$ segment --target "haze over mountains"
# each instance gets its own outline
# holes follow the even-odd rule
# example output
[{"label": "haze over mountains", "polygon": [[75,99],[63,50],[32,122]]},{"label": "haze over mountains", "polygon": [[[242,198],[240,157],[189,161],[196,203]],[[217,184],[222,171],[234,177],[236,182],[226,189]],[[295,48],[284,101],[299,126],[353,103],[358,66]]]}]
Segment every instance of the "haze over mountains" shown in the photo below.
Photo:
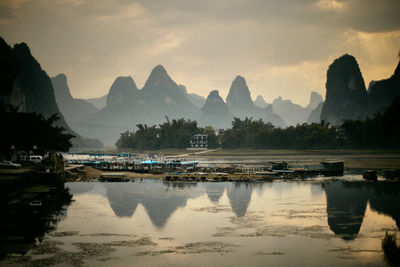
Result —
[{"label": "haze over mountains", "polygon": [[206,101],[202,97],[195,94],[188,94],[185,87],[172,80],[163,66],[157,65],[152,71],[143,88],[138,89],[132,77],[118,77],[113,83],[107,96],[106,106],[97,112],[85,118],[73,126],[84,135],[95,137],[110,145],[114,144],[121,132],[135,129],[137,124],[141,123],[151,125],[162,123],[167,119],[182,118],[196,120],[202,126],[210,125],[216,128],[225,128],[230,127],[234,116],[242,118],[251,117],[268,121],[279,127],[284,127],[285,123],[279,116],[273,113],[271,108],[262,108],[255,106],[250,96],[250,92],[243,77],[237,76],[232,84],[226,103],[222,100],[217,91],[212,91]]},{"label": "haze over mountains", "polygon": [[83,118],[87,117],[99,110],[92,104],[82,99],[74,99],[71,94],[67,82],[67,78],[65,74],[60,74],[51,78],[51,80],[54,90],[57,104],[61,112],[64,116],[69,126],[73,129],[76,129],[75,124]]},{"label": "haze over mountains", "polygon": [[139,123],[151,125],[162,123],[167,119],[180,118],[196,120],[200,126],[210,125],[217,129],[230,127],[234,117],[260,119],[273,124],[277,127],[283,127],[305,123],[318,123],[322,120],[331,124],[338,125],[345,119],[363,119],[389,107],[394,100],[400,93],[400,66],[399,64],[390,78],[371,82],[367,92],[358,63],[354,57],[346,54],[334,61],[327,70],[326,95],[325,103],[319,93],[311,92],[310,103],[305,107],[279,97],[269,104],[259,95],[253,103],[250,91],[244,78],[238,74],[233,81],[225,102],[216,90],[212,90],[206,99],[193,93],[188,93],[184,85],[178,85],[168,74],[164,67],[158,64],[152,71],[142,89],[138,89],[132,77],[117,77],[111,86],[107,96],[88,100],[72,98],[67,82],[67,77],[62,73],[50,79],[31,54],[27,44],[16,44],[13,49],[0,38],[0,69],[1,103],[13,105],[23,112],[38,112],[47,117],[59,112],[60,118],[58,124],[72,133],[87,137],[100,139],[107,145],[113,145],[121,133],[128,130],[133,131]]},{"label": "haze over mountains", "polygon": [[[105,107],[82,120],[78,123],[77,131],[89,136],[93,136],[100,139],[109,144],[113,144],[120,132],[135,129],[136,124],[143,123],[151,125],[165,122],[165,115],[169,118],[184,118],[198,121],[200,126],[210,125],[216,128],[230,128],[233,117],[260,119],[273,123],[277,127],[293,126],[304,123],[320,123],[321,119],[335,125],[339,124],[345,119],[355,119],[373,115],[377,111],[387,108],[400,92],[398,84],[399,66],[391,78],[372,83],[367,94],[362,76],[355,58],[345,54],[328,68],[326,102],[323,102],[322,96],[315,92],[311,92],[309,104],[305,107],[279,97],[270,104],[266,103],[261,95],[253,101],[245,80],[242,76],[236,76],[232,83],[225,103],[217,90],[212,90],[206,100],[200,96],[188,93],[185,87],[174,82],[163,66],[159,65],[154,68],[142,89],[138,89],[132,77],[118,77],[110,88]],[[372,101],[375,97],[379,101]]]},{"label": "haze over mountains", "polygon": [[[287,126],[296,126],[297,124],[310,123],[319,123],[320,121],[319,117],[320,117],[321,110],[316,108],[323,102],[322,96],[316,92],[311,92],[309,104],[305,107],[294,103],[290,100],[285,100],[280,97],[273,100],[272,104],[266,103],[263,97],[259,95],[254,102],[255,105],[262,108],[271,107],[273,112],[280,116],[283,119]],[[310,119],[311,113],[313,113],[312,119]]]},{"label": "haze over mountains", "polygon": [[105,95],[100,97],[94,98],[90,98],[85,100],[90,103],[96,107],[97,109],[101,109],[105,107],[106,105],[107,95]]},{"label": "haze over mountains", "polygon": [[307,121],[310,114],[321,102],[323,102],[322,96],[315,92],[312,92],[310,96],[310,101],[306,108],[300,105],[295,104],[290,100],[283,100],[280,96],[272,102],[272,107],[273,111],[281,117],[289,126],[293,126],[304,123]]}]

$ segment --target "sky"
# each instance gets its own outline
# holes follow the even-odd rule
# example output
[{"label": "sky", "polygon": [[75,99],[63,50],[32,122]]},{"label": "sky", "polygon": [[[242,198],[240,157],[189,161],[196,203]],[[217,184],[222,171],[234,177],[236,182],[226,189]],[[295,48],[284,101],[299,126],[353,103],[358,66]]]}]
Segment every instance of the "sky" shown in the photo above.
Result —
[{"label": "sky", "polygon": [[370,81],[391,77],[399,60],[400,38],[400,0],[167,0],[145,0],[141,1],[119,0],[0,0],[0,35],[10,45],[22,42],[28,43],[32,53],[50,77],[65,72],[73,98],[99,97],[107,94],[112,82],[119,76],[132,76],[139,89],[143,86],[151,71],[158,64],[162,64],[176,83],[186,85],[188,92],[206,96],[213,90],[218,90],[225,100],[231,84],[236,75],[242,75],[246,80],[253,99],[260,94],[269,104],[278,96],[306,106],[311,91],[316,91],[325,97],[326,70],[333,60],[346,53],[356,56],[367,87]]}]

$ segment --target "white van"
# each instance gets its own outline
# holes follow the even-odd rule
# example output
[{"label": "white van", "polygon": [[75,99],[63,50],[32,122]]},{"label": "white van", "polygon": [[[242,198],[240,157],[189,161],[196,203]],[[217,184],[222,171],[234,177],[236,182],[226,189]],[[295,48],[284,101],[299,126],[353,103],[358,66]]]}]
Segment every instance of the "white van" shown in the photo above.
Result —
[{"label": "white van", "polygon": [[27,159],[28,161],[33,162],[37,164],[41,163],[42,159],[42,156],[38,155],[30,155],[32,156],[28,156]]}]

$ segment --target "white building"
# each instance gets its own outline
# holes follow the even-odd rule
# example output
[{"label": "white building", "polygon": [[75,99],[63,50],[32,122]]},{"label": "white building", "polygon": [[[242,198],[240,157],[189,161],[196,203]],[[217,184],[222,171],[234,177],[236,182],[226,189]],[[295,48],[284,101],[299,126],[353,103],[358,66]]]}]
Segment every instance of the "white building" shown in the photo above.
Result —
[{"label": "white building", "polygon": [[190,141],[190,149],[197,150],[206,150],[208,147],[208,135],[206,134],[197,134],[193,136],[192,137]]}]

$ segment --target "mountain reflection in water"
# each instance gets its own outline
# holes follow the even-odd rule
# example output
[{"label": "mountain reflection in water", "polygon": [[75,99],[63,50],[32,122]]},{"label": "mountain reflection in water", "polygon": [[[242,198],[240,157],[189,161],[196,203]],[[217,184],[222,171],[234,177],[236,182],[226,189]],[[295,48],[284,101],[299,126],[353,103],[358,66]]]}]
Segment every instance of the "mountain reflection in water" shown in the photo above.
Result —
[{"label": "mountain reflection in water", "polygon": [[[133,217],[138,204],[142,204],[146,211],[153,225],[159,228],[164,227],[171,215],[179,208],[185,208],[188,200],[197,198],[205,194],[213,205],[217,205],[225,191],[232,211],[236,217],[244,217],[252,200],[253,190],[261,198],[266,188],[270,187],[279,194],[295,190],[299,183],[295,182],[269,183],[163,183],[159,181],[148,180],[142,183],[105,183],[101,184],[105,189],[108,202],[117,217]],[[331,231],[344,239],[352,239],[356,238],[364,218],[368,202],[371,209],[391,217],[395,220],[398,228],[400,228],[400,190],[400,183],[394,182],[381,182],[377,183],[363,182],[305,182],[301,184],[308,184],[312,195],[326,194],[326,208],[328,224]],[[75,194],[80,194],[92,190],[94,186],[76,183],[71,185],[71,191]]]},{"label": "mountain reflection in water", "polygon": [[323,184],[327,200],[327,207],[328,223],[331,230],[336,234],[345,239],[354,239],[359,232],[365,213],[368,201],[371,209],[391,217],[395,220],[397,227],[400,228],[400,208],[398,204],[400,203],[400,183],[394,182],[381,182],[377,183],[373,182],[329,182]]}]

